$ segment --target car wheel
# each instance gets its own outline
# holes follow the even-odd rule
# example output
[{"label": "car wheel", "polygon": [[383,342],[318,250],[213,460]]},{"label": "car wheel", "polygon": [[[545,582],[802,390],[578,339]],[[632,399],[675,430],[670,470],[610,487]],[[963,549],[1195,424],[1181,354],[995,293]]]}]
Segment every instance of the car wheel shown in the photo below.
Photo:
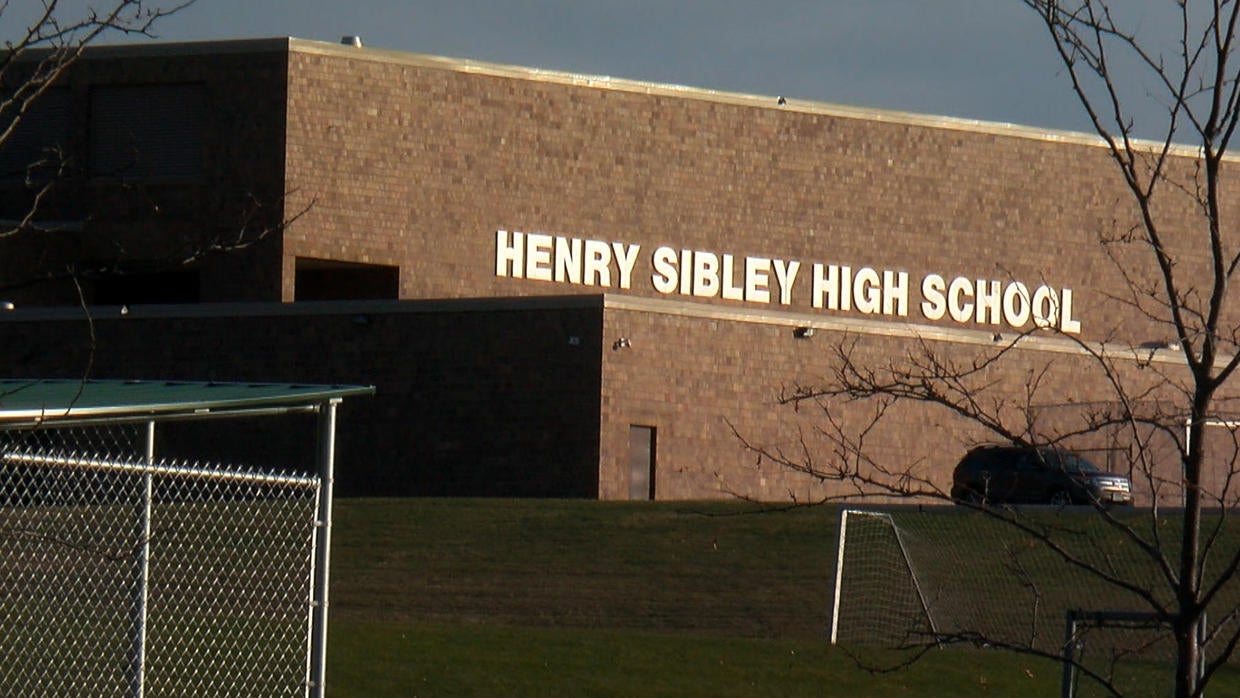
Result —
[{"label": "car wheel", "polygon": [[982,494],[975,490],[969,489],[965,493],[964,501],[969,504],[978,507],[985,506],[986,501]]},{"label": "car wheel", "polygon": [[1050,495],[1049,504],[1062,507],[1071,505],[1073,502],[1070,494],[1065,490],[1057,490]]}]

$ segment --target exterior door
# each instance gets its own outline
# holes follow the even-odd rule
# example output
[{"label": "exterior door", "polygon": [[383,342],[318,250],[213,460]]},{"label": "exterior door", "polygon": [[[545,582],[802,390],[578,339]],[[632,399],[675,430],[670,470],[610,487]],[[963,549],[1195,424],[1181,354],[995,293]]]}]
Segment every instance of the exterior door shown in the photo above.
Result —
[{"label": "exterior door", "polygon": [[655,496],[656,428],[650,426],[630,425],[629,434],[629,499],[634,500],[653,500]]}]

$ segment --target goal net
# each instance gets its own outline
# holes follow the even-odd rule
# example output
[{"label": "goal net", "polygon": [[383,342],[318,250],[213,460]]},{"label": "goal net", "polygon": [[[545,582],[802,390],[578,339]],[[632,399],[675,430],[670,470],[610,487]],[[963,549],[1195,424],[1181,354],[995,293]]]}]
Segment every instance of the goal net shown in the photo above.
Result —
[{"label": "goal net", "polygon": [[[918,645],[933,637],[935,629],[914,564],[904,544],[903,538],[890,513],[847,509],[841,512],[838,533],[837,558],[829,640],[834,644],[840,641],[840,628],[845,628],[844,638],[892,646]],[[847,604],[841,603],[844,588],[853,591]],[[852,603],[854,595],[876,603]]]},{"label": "goal net", "polygon": [[[1174,660],[1174,648],[1168,623],[1151,613],[1124,611],[1090,611],[1071,609],[1066,614],[1063,648],[1064,663],[1061,686],[1061,698],[1084,698],[1092,696],[1114,695],[1102,685],[1109,684],[1124,695],[1171,695],[1175,692],[1171,673],[1165,670]],[[1199,628],[1199,640],[1204,646],[1206,639],[1205,622]],[[1200,677],[1204,669],[1204,655],[1197,670]]]},{"label": "goal net", "polygon": [[829,630],[832,643],[902,647],[961,642],[1035,650],[1058,655],[1062,652],[1064,620],[1068,610],[1149,611],[1148,605],[1134,593],[1122,591],[1085,569],[1088,565],[1143,588],[1153,585],[1158,575],[1148,558],[1092,508],[1035,508],[1005,514],[1062,548],[1077,561],[1074,565],[1029,532],[989,514],[965,508],[942,507],[841,510]]}]

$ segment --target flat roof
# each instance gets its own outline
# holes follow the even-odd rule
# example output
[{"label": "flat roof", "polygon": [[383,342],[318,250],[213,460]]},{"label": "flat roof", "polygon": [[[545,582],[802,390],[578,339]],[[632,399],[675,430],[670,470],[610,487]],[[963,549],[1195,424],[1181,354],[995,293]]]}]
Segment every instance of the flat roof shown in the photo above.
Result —
[{"label": "flat roof", "polygon": [[0,427],[68,420],[118,418],[170,417],[184,415],[204,415],[265,408],[288,408],[309,407],[351,396],[372,395],[375,391],[374,386],[264,383],[125,380],[1,379],[0,384]]}]

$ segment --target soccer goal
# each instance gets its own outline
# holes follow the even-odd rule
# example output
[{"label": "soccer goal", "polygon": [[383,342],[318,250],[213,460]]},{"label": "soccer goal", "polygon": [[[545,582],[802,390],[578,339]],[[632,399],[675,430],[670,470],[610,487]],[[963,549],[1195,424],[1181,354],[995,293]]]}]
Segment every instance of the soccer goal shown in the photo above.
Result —
[{"label": "soccer goal", "polygon": [[[1221,438],[1210,438],[1211,445],[1207,447],[1208,458],[1216,464],[1214,467],[1203,468],[1199,476],[1199,484],[1203,497],[1207,502],[1207,506],[1220,505],[1227,507],[1234,506],[1238,496],[1232,483],[1232,467],[1219,467],[1217,464],[1226,463],[1235,464],[1240,452],[1240,420],[1215,417],[1202,420],[1194,424],[1191,420],[1186,419],[1184,427],[1184,445],[1188,444],[1192,438],[1194,430],[1209,428],[1221,429],[1229,432]],[[1185,505],[1188,492],[1186,488],[1180,486],[1177,504]],[[1181,470],[1179,475],[1182,480],[1184,474]]]},{"label": "soccer goal", "polygon": [[[888,512],[844,508],[840,511],[839,520],[835,580],[831,606],[829,636],[832,644],[839,643],[841,626],[859,630],[853,637],[896,645],[923,643],[936,633],[935,623],[901,530]],[[857,599],[880,600],[877,604],[842,603],[846,590]]]},{"label": "soccer goal", "polygon": [[1104,581],[1094,569],[1138,587],[1157,574],[1153,561],[1128,539],[1116,533],[1092,507],[1006,509],[1001,512],[984,512],[965,507],[904,506],[873,509],[843,508],[839,515],[834,586],[830,600],[829,633],[832,643],[903,647],[962,642],[1027,649],[1060,654],[1063,622],[1067,610],[1098,608],[1098,599],[1106,599],[1107,608],[1123,611],[1151,610],[1140,596]]},{"label": "soccer goal", "polygon": [[[1095,689],[1101,690],[1100,682],[1105,682],[1127,694],[1169,695],[1174,692],[1168,668],[1173,665],[1174,647],[1168,623],[1153,613],[1128,611],[1071,609],[1066,613],[1063,653],[1064,658],[1061,691],[1062,698],[1086,698]],[[1198,641],[1204,649],[1207,637],[1205,619],[1198,627]],[[1204,676],[1206,652],[1202,651],[1197,669],[1198,677]],[[1095,682],[1082,682],[1081,677],[1086,671],[1094,675]]]}]

